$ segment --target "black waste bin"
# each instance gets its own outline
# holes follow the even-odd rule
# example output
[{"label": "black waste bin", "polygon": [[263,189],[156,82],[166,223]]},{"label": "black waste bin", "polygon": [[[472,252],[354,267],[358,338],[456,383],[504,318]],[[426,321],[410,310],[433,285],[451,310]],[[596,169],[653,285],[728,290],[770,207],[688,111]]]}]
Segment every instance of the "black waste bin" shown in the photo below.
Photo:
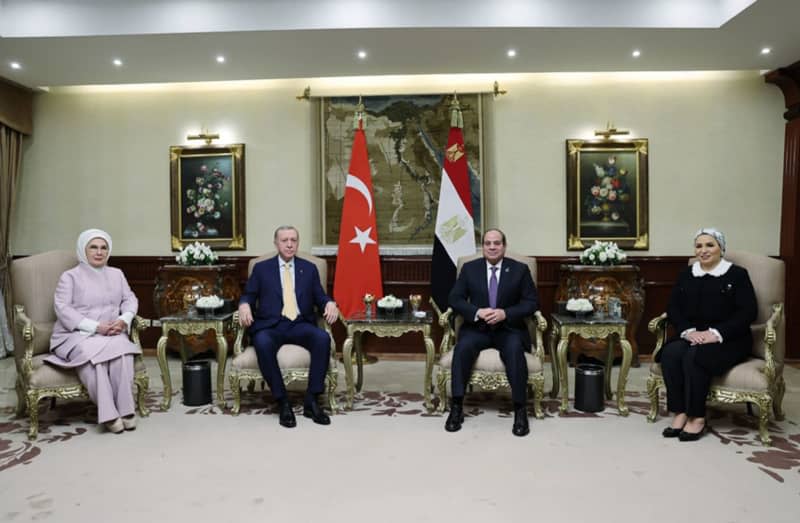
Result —
[{"label": "black waste bin", "polygon": [[575,371],[575,398],[574,405],[575,409],[585,412],[599,412],[604,410],[604,366],[593,364],[577,364]]},{"label": "black waste bin", "polygon": [[182,368],[183,388],[183,403],[187,406],[197,406],[209,404],[212,400],[210,363],[201,359],[200,361],[192,361],[184,363]]}]

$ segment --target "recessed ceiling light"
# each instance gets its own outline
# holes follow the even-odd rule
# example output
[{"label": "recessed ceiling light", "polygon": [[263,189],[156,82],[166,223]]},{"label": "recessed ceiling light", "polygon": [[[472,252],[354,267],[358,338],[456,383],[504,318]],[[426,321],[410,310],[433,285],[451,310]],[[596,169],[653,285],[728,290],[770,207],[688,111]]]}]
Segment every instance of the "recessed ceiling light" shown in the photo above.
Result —
[{"label": "recessed ceiling light", "polygon": [[221,55],[219,55],[216,57],[216,61],[219,63],[225,63],[226,59],[225,60],[225,56]]},{"label": "recessed ceiling light", "polygon": [[638,58],[641,54],[640,50],[636,49],[634,51],[633,49],[632,55],[634,58]]},{"label": "recessed ceiling light", "polygon": [[358,58],[363,60],[364,59],[367,57],[367,52],[363,50],[359,50],[357,53]]},{"label": "recessed ceiling light", "polygon": [[510,58],[514,58],[517,54],[517,51],[514,49],[509,49],[507,52],[507,56]]},{"label": "recessed ceiling light", "polygon": [[123,61],[121,59],[117,58],[114,58],[112,62],[114,66],[120,67],[123,65]]},{"label": "recessed ceiling light", "polygon": [[771,53],[771,48],[767,47],[765,47],[761,49],[761,54],[763,55],[767,55]]},{"label": "recessed ceiling light", "polygon": [[13,61],[9,64],[12,69],[21,69],[21,65],[19,62]]}]

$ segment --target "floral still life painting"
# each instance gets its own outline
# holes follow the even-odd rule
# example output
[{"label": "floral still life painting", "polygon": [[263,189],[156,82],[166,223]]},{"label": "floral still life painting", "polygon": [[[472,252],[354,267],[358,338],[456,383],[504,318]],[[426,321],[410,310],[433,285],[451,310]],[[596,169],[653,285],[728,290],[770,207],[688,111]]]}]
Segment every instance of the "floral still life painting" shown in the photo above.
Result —
[{"label": "floral still life painting", "polygon": [[209,146],[198,148],[176,146],[171,148],[172,220],[172,248],[177,251],[190,242],[201,240],[218,249],[244,249],[244,180],[243,165],[244,144],[228,146]]},{"label": "floral still life painting", "polygon": [[567,249],[572,250],[582,250],[595,241],[614,241],[621,247],[636,250],[647,250],[649,243],[648,181],[648,141],[644,139],[636,139],[625,142],[610,140],[595,141],[567,140]]}]

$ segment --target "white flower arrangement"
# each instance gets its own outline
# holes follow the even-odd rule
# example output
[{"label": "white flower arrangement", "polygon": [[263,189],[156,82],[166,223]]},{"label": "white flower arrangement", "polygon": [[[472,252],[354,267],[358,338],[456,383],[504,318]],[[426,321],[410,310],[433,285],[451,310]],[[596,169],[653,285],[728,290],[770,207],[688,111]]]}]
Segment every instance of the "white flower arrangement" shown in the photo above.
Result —
[{"label": "white flower arrangement", "polygon": [[593,245],[583,251],[580,257],[580,263],[587,265],[616,265],[624,263],[627,259],[627,255],[613,242],[604,242],[596,241]]},{"label": "white flower arrangement", "polygon": [[590,312],[593,310],[593,306],[589,300],[585,298],[580,298],[576,299],[569,299],[566,305],[566,310],[572,312]]},{"label": "white flower arrangement", "polygon": [[214,265],[219,259],[218,255],[213,252],[209,246],[204,243],[195,242],[185,246],[176,257],[176,262],[182,265],[192,266],[205,265]]},{"label": "white flower arrangement", "polygon": [[197,307],[204,308],[215,309],[224,306],[224,300],[218,296],[214,295],[212,296],[203,296],[197,299],[195,304]]},{"label": "white flower arrangement", "polygon": [[377,305],[381,308],[388,309],[401,308],[403,304],[402,300],[398,298],[391,294],[389,294],[378,301]]}]

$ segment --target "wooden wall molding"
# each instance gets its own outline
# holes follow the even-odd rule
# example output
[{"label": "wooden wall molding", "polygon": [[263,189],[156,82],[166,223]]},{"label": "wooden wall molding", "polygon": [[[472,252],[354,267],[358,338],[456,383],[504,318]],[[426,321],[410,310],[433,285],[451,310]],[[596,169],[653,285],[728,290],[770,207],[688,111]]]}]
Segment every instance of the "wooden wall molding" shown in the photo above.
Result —
[{"label": "wooden wall molding", "polygon": [[[651,353],[655,339],[647,330],[647,322],[665,310],[672,286],[679,272],[686,264],[687,256],[638,256],[631,258],[631,262],[639,266],[644,280],[645,298],[644,312],[636,337],[642,356]],[[421,294],[426,305],[430,292],[429,286],[431,265],[430,256],[392,256],[381,258],[384,287],[386,291],[402,297],[412,293]],[[140,302],[140,315],[154,319],[153,293],[158,267],[164,264],[175,263],[172,257],[116,256],[111,258],[111,264],[123,270]],[[552,311],[559,278],[559,268],[561,264],[577,263],[577,257],[565,256],[541,256],[537,258],[538,286],[542,311],[547,318]],[[418,335],[410,334],[400,338],[385,340],[365,336],[365,347],[370,351],[385,353],[423,353],[422,342]],[[223,257],[223,262],[238,265],[241,285],[245,284],[247,264],[251,257]],[[142,338],[144,347],[155,347],[160,331],[155,327],[145,332]],[[336,261],[334,257],[326,257],[329,267],[328,291],[332,289]],[[341,348],[345,335],[344,329],[339,327],[334,330],[337,345]],[[788,357],[798,358],[800,354],[790,344]],[[442,333],[437,328],[434,333],[437,344]]]},{"label": "wooden wall molding", "polygon": [[787,357],[799,357],[800,351],[796,346],[800,336],[797,319],[800,312],[800,60],[787,67],[771,71],[765,77],[765,81],[780,88],[784,96],[786,111],[783,115],[786,121],[785,132],[784,164],[782,186],[780,246],[780,256],[786,264],[786,292],[785,301]]}]

